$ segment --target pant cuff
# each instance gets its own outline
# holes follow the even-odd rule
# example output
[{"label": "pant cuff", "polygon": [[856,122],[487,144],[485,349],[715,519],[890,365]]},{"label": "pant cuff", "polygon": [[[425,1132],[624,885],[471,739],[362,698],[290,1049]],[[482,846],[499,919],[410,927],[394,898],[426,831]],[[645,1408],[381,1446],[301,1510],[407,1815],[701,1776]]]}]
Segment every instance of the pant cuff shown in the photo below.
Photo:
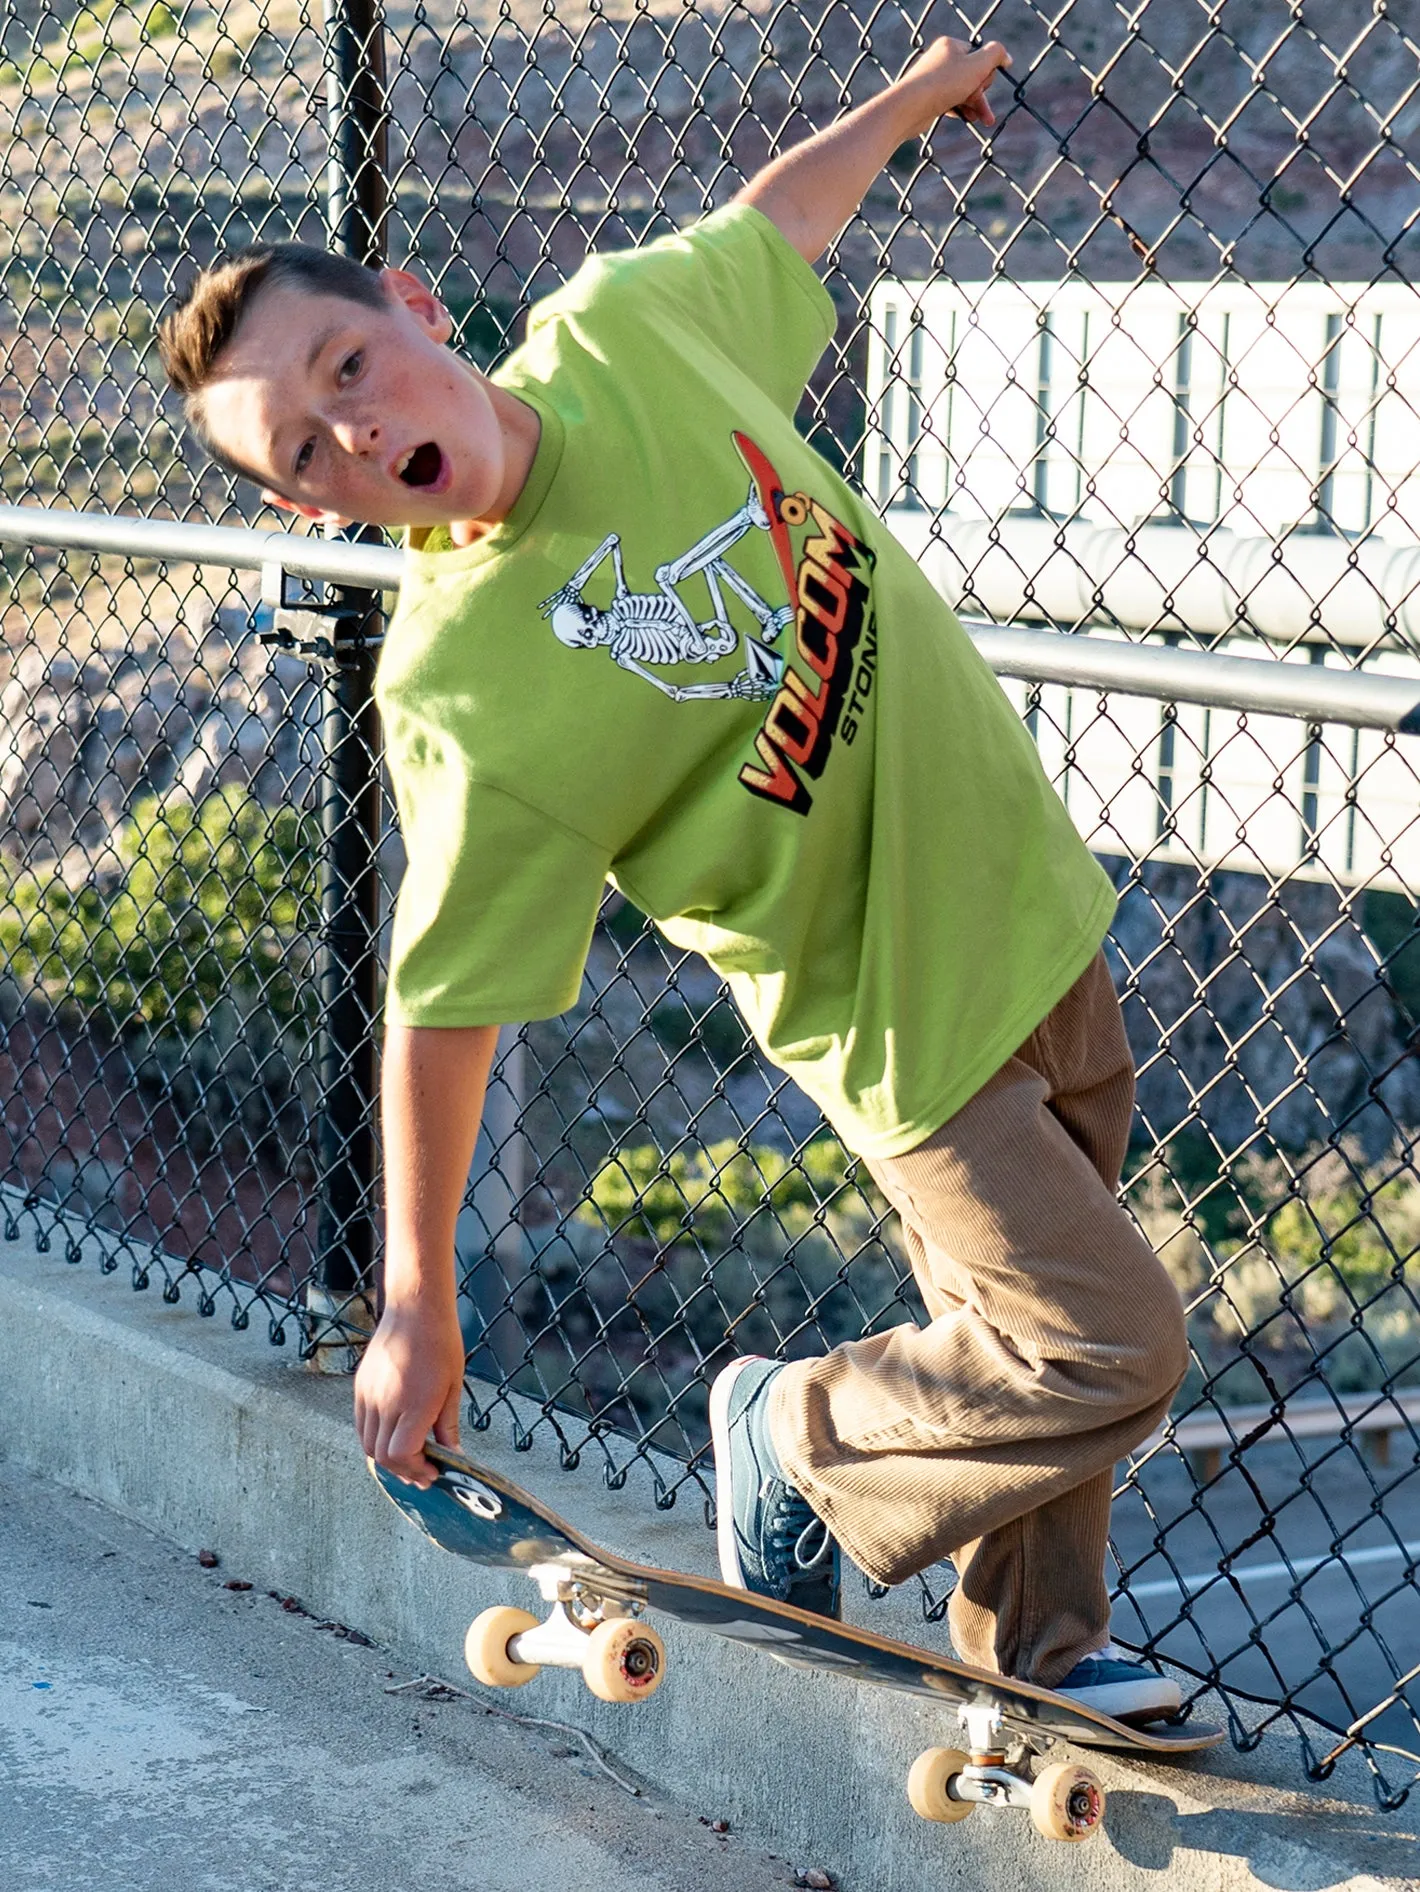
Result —
[{"label": "pant cuff", "polygon": [[832,1370],[833,1354],[814,1359],[791,1362],[771,1382],[768,1421],[772,1443],[788,1480],[829,1528],[842,1551],[874,1582],[890,1585],[903,1581],[922,1566],[860,1536],[852,1519],[844,1516],[833,1495],[814,1475],[808,1407],[814,1385]]}]

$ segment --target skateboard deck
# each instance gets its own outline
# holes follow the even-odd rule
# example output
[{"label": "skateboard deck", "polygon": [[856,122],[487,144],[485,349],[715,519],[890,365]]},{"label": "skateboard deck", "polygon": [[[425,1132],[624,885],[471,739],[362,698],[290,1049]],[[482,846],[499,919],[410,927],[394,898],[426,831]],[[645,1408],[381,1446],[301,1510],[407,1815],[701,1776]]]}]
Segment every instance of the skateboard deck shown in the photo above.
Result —
[{"label": "skateboard deck", "polygon": [[[445,1550],[488,1567],[524,1572],[554,1609],[545,1622],[523,1610],[486,1611],[470,1629],[465,1651],[472,1673],[486,1685],[519,1685],[547,1665],[580,1667],[591,1691],[608,1700],[636,1701],[652,1694],[665,1672],[665,1652],[644,1611],[766,1651],[782,1661],[930,1700],[953,1714],[968,1736],[968,1752],[932,1748],[917,1763],[908,1796],[925,1818],[961,1819],[977,1801],[1028,1805],[1040,1830],[1058,1838],[1088,1838],[1102,1816],[1103,1792],[1088,1770],[1061,1763],[1033,1782],[1005,1765],[1007,1748],[1017,1744],[1037,1753],[1059,1740],[1161,1758],[1192,1754],[1219,1744],[1222,1731],[1192,1724],[1133,1726],[1029,1683],[978,1670],[941,1651],[930,1651],[705,1578],[640,1564],[600,1548],[510,1479],[432,1441],[425,1449],[439,1474],[428,1490],[411,1486],[372,1466],[380,1486],[405,1516]],[[1047,1777],[1064,1773],[1084,1779],[1052,1797],[1061,1804],[1052,1828],[1038,1790]]]}]

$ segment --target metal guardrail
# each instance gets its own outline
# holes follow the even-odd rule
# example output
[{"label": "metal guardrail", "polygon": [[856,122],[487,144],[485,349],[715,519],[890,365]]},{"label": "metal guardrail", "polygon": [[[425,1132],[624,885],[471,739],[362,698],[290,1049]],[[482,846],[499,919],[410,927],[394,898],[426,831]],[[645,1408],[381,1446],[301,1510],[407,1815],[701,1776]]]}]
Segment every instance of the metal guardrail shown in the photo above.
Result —
[{"label": "metal guardrail", "polygon": [[[1371,672],[1325,669],[1149,644],[1114,643],[1075,634],[1011,628],[964,617],[963,625],[996,673],[1031,682],[1055,682],[1155,698],[1298,718],[1313,723],[1420,733],[1420,681]],[[260,531],[28,507],[0,506],[0,542],[261,571],[263,601],[279,607],[287,598],[283,577],[394,592],[402,581],[403,557],[398,549],[314,538],[278,531]]]},{"label": "metal guardrail", "polygon": [[1084,633],[1066,634],[986,625],[970,619],[962,621],[995,673],[1031,682],[1052,682],[1239,711],[1299,718],[1311,723],[1389,730],[1399,734],[1420,734],[1420,685],[1414,680],[1361,671],[1342,671],[1156,645],[1107,642]]},{"label": "metal guardrail", "polygon": [[1392,1435],[1410,1425],[1420,1425],[1420,1392],[1396,1392],[1382,1398],[1374,1394],[1333,1395],[1274,1404],[1258,1403],[1229,1408],[1225,1414],[1200,1414],[1163,1423],[1131,1455],[1136,1461],[1168,1444],[1188,1454],[1203,1484],[1218,1478],[1227,1453],[1241,1454],[1270,1437],[1279,1437],[1282,1429],[1292,1438],[1365,1438],[1377,1466],[1389,1465]]},{"label": "metal guardrail", "polygon": [[403,566],[402,553],[394,548],[298,534],[30,506],[0,506],[0,541],[248,571],[284,572],[294,578],[390,592],[398,590]]}]

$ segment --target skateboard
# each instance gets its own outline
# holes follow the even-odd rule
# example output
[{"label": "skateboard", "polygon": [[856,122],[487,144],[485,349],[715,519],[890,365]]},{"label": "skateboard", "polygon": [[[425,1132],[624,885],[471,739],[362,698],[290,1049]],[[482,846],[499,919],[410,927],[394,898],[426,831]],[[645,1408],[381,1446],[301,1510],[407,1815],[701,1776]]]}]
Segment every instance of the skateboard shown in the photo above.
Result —
[{"label": "skateboard", "polygon": [[473,1678],[487,1687],[516,1687],[531,1681],[545,1665],[579,1669],[590,1692],[608,1702],[636,1703],[650,1698],[667,1674],[666,1649],[645,1611],[764,1650],[783,1662],[926,1698],[948,1711],[961,1730],[964,1747],[933,1747],[919,1756],[908,1775],[907,1796],[916,1813],[929,1820],[955,1823],[981,1803],[1025,1808],[1043,1836],[1064,1841],[1084,1841],[1101,1829],[1106,1795],[1094,1773],[1074,1761],[1056,1761],[1031,1778],[1030,1760],[1061,1740],[1166,1759],[1211,1748],[1224,1739],[1221,1730],[1190,1725],[1132,1726],[1069,1700],[1052,1690],[978,1670],[940,1652],[924,1650],[705,1578],[645,1566],[599,1548],[512,1480],[432,1441],[425,1448],[439,1475],[427,1491],[404,1483],[371,1464],[378,1483],[403,1514],[441,1548],[489,1567],[522,1571],[551,1608],[544,1618],[514,1606],[493,1607],[474,1619],[463,1651]]}]

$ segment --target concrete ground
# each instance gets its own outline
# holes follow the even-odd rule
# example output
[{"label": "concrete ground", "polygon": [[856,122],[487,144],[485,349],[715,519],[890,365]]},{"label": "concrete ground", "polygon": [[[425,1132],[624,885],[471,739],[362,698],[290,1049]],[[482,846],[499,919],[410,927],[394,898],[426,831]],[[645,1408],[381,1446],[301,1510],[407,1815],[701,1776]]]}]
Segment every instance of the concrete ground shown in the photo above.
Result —
[{"label": "concrete ground", "polygon": [[722,1836],[620,1769],[641,1792],[634,1798],[604,1772],[572,1733],[522,1726],[470,1698],[418,1685],[381,1650],[256,1588],[230,1589],[240,1570],[202,1568],[196,1558],[93,1503],[0,1463],[0,1884],[6,1892],[274,1892],[319,1886],[334,1892],[631,1892],[776,1892],[794,1882],[793,1868],[734,1835]]}]

